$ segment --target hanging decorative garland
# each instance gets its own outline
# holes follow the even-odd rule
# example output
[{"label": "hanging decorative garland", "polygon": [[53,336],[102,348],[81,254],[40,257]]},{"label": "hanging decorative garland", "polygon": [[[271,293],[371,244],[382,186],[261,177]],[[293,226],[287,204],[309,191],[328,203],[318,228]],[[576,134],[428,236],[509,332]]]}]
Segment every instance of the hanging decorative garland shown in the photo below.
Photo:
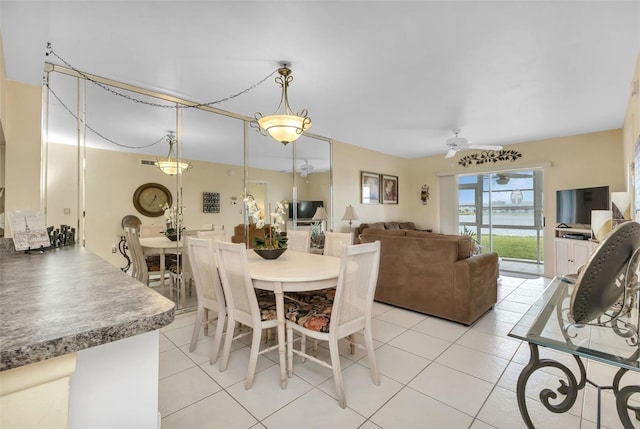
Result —
[{"label": "hanging decorative garland", "polygon": [[458,164],[466,168],[467,167],[473,164],[479,165],[487,163],[494,163],[500,161],[508,161],[513,162],[522,157],[522,154],[514,150],[500,150],[498,151],[485,151],[465,156],[459,160]]}]

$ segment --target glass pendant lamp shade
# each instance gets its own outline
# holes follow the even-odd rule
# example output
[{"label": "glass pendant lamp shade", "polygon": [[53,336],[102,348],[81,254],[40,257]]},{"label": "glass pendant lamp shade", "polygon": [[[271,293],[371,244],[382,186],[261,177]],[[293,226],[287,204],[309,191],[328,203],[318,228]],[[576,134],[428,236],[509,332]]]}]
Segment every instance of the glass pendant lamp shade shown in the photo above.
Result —
[{"label": "glass pendant lamp shade", "polygon": [[280,103],[274,115],[264,116],[258,111],[255,115],[259,132],[264,135],[268,135],[285,145],[296,140],[311,127],[311,120],[306,109],[294,114],[289,106],[287,89],[290,83],[293,79],[290,69],[285,65],[278,70],[280,76],[276,78],[276,82],[282,87],[282,94]]},{"label": "glass pendant lamp shade", "polygon": [[310,127],[310,120],[309,125],[305,125],[305,120],[309,118],[291,115],[271,115],[258,119],[258,124],[274,139],[284,144],[287,144],[296,140]]},{"label": "glass pendant lamp shade", "polygon": [[167,141],[169,144],[169,152],[166,159],[157,159],[156,164],[164,174],[173,175],[186,171],[192,167],[190,163],[181,161],[180,163],[176,158],[173,147],[176,141],[175,136],[171,132],[167,137]]}]

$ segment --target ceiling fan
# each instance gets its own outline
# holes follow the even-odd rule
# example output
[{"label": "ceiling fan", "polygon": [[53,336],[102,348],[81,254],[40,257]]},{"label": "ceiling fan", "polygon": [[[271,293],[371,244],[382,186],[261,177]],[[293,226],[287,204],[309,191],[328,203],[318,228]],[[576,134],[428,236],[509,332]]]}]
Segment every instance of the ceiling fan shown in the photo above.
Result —
[{"label": "ceiling fan", "polygon": [[532,174],[512,173],[496,173],[496,183],[502,185],[504,185],[508,184],[511,178],[532,178],[533,176]]},{"label": "ceiling fan", "polygon": [[454,156],[459,151],[474,149],[489,150],[502,150],[503,147],[498,145],[480,145],[474,144],[469,140],[465,138],[458,136],[460,129],[455,129],[451,131],[455,134],[455,138],[451,138],[446,141],[446,146],[450,148],[445,157],[446,158],[450,158]]},{"label": "ceiling fan", "polygon": [[[306,177],[314,170],[314,166],[309,164],[307,159],[304,160],[304,165],[302,165],[297,168],[297,172],[299,173],[301,177]],[[284,170],[280,172],[282,173],[291,173],[292,171],[290,168],[289,170]]]}]

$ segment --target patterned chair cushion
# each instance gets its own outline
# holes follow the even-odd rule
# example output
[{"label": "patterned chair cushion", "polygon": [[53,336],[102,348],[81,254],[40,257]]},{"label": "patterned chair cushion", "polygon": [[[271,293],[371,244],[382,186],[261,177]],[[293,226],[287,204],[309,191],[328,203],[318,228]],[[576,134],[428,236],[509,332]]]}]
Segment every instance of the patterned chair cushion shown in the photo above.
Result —
[{"label": "patterned chair cushion", "polygon": [[287,320],[291,321],[307,329],[313,330],[324,333],[328,333],[333,302],[333,299],[322,299],[320,295],[316,295],[312,303],[302,304],[289,308],[286,316]]},{"label": "patterned chair cushion", "polygon": [[152,272],[159,271],[160,271],[160,256],[158,255],[149,255],[151,256],[146,256],[145,259],[148,271]]},{"label": "patterned chair cushion", "polygon": [[312,304],[318,302],[323,302],[328,300],[332,301],[334,299],[336,290],[335,288],[328,288],[326,289],[309,291],[297,292],[291,292],[285,294],[285,300],[292,301],[296,304]]}]

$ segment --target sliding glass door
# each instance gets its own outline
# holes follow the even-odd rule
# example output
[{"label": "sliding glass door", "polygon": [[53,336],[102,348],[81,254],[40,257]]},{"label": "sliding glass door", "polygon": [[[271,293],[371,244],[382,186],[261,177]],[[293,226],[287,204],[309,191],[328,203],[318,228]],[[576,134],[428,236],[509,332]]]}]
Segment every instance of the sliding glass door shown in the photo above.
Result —
[{"label": "sliding glass door", "polygon": [[473,235],[480,243],[484,251],[496,251],[501,258],[526,261],[541,264],[543,260],[542,170],[528,170],[526,171],[512,171],[463,176],[459,176],[459,224],[461,233]]}]

